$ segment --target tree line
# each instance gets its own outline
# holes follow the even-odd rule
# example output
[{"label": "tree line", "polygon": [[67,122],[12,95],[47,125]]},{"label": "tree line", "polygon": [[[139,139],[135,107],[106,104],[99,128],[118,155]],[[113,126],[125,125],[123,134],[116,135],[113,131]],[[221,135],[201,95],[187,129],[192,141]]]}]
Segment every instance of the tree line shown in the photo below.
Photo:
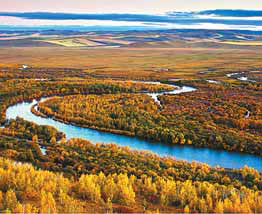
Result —
[{"label": "tree line", "polygon": [[41,170],[37,170],[29,164],[18,164],[6,159],[0,158],[0,211],[6,213],[40,213],[95,212],[105,212],[109,213],[116,212],[163,212],[206,213],[210,212],[219,213],[223,213],[262,212],[262,198],[261,191],[257,191],[244,187],[238,189],[230,185],[213,184],[205,181],[181,181],[159,177],[153,178],[150,176],[145,175],[139,178],[133,175],[129,176],[126,174],[112,174],[106,175],[102,172],[96,175],[90,174],[84,174],[78,179],[73,180],[63,177],[63,175]]},{"label": "tree line", "polygon": [[206,147],[231,151],[236,151],[254,154],[261,155],[262,147],[261,135],[262,131],[262,99],[261,92],[243,88],[241,88],[237,85],[209,84],[200,81],[190,83],[199,89],[193,92],[174,95],[165,94],[160,96],[161,107],[155,103],[153,99],[149,96],[144,94],[117,94],[95,95],[78,95],[61,97],[50,99],[38,105],[39,111],[43,114],[65,122],[87,127],[124,135],[135,136],[159,142],[173,144],[185,144],[197,147]]}]

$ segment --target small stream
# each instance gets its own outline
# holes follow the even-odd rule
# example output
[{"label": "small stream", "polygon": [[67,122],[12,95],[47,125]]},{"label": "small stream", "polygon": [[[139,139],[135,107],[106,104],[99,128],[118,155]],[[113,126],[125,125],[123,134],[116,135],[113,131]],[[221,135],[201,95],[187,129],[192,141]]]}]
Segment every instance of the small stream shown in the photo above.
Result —
[{"label": "small stream", "polygon": [[[234,73],[226,74],[227,77],[232,78],[238,79],[238,80],[242,81],[257,82],[254,80],[252,80],[247,77],[245,72],[241,72],[239,73]],[[253,73],[258,72],[260,71],[250,71],[250,73]]]}]

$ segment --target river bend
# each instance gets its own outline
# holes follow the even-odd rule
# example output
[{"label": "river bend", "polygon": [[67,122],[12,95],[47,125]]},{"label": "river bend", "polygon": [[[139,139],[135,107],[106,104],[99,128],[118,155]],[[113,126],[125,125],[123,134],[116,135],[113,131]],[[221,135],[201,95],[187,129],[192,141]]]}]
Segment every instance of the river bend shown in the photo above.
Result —
[{"label": "river bend", "polygon": [[[235,152],[231,152],[206,148],[196,148],[188,146],[174,145],[170,145],[158,143],[153,143],[149,141],[132,137],[109,133],[82,127],[71,125],[56,121],[50,118],[45,118],[39,117],[31,113],[31,107],[38,102],[41,102],[48,98],[43,98],[39,101],[35,100],[29,103],[25,102],[11,106],[7,109],[6,116],[7,119],[14,119],[18,116],[24,118],[25,120],[34,122],[39,125],[47,125],[55,127],[60,131],[66,134],[67,139],[76,138],[82,138],[90,141],[94,143],[114,143],[120,146],[127,146],[133,149],[150,151],[161,156],[170,156],[179,160],[194,161],[205,163],[211,166],[220,166],[226,168],[241,168],[246,165],[254,168],[262,172],[262,157]],[[184,86],[178,89],[164,93],[175,94],[188,92],[196,90],[195,88]],[[159,103],[157,96],[163,93],[146,93],[149,95],[157,102]]]}]

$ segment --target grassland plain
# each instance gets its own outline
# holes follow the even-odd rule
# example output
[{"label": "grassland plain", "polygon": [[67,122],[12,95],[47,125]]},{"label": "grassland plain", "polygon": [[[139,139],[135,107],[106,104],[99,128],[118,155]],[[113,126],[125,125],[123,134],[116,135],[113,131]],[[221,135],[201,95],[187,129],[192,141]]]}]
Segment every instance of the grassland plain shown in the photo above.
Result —
[{"label": "grassland plain", "polygon": [[39,67],[66,68],[79,68],[96,78],[106,77],[115,78],[140,79],[149,79],[154,80],[174,78],[181,78],[186,79],[212,77],[219,79],[225,79],[225,73],[259,70],[262,66],[262,59],[261,50],[243,49],[245,50],[235,49],[191,48],[193,49],[179,48],[126,48],[90,49],[78,47],[74,48],[70,47],[36,47],[34,48],[2,48],[0,54],[1,67],[16,67],[23,64],[31,65],[35,68]]},{"label": "grassland plain", "polygon": [[227,42],[222,42],[220,43],[227,44],[237,45],[250,46],[260,46],[262,45],[262,41],[225,41]]}]

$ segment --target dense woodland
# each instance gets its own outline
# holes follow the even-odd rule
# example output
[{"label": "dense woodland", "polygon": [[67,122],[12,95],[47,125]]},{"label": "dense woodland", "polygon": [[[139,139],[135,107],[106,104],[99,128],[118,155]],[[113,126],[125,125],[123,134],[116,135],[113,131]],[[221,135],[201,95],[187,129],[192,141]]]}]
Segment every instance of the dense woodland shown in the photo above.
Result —
[{"label": "dense woodland", "polygon": [[0,122],[3,123],[5,122],[5,112],[8,106],[24,101],[28,101],[34,99],[40,98],[44,96],[62,95],[77,94],[92,94],[115,93],[123,93],[132,92],[132,93],[148,91],[149,92],[158,92],[168,90],[172,90],[173,86],[161,85],[143,84],[143,83],[128,81],[99,80],[91,79],[86,80],[80,79],[71,79],[48,81],[30,80],[28,79],[24,80],[18,79],[16,80],[8,80],[0,82]]},{"label": "dense woodland", "polygon": [[200,90],[192,92],[175,95],[161,95],[159,98],[161,103],[160,107],[150,96],[141,94],[78,95],[54,98],[48,100],[38,105],[39,111],[45,115],[54,117],[59,120],[106,131],[144,138],[164,143],[181,144],[187,144],[199,147],[206,147],[244,152],[253,154],[262,155],[262,95],[260,90],[248,88],[244,88],[237,85],[211,84],[204,82],[190,82]]},{"label": "dense woodland", "polygon": [[[155,177],[160,176],[170,179],[170,178],[182,181],[188,180],[199,181],[209,181],[215,183],[226,184],[230,184],[236,187],[243,185],[252,188],[262,190],[262,176],[254,170],[249,172],[254,176],[242,177],[240,170],[222,169],[216,169],[203,165],[194,163],[192,164],[170,158],[164,158],[145,152],[132,151],[126,147],[119,147],[113,144],[106,145],[102,144],[95,145],[85,140],[75,139],[66,141],[56,129],[48,126],[39,126],[34,123],[25,121],[19,118],[15,121],[11,121],[8,131],[1,132],[1,156],[11,158],[17,161],[29,161],[39,168],[52,171],[63,172],[65,176],[77,178],[86,173],[91,173],[96,174],[102,171],[105,175],[117,173],[122,173],[139,177],[146,175]],[[18,131],[17,127],[21,130],[35,130],[31,140],[27,135],[22,136]],[[17,132],[17,136],[13,134]]]},{"label": "dense woodland", "polygon": [[[212,168],[206,165],[184,162],[169,158],[160,158],[159,156],[144,152],[132,151],[125,147],[119,147],[113,144],[108,145],[100,144],[95,145],[85,140],[75,139],[68,141],[62,138],[58,144],[52,135],[60,134],[50,127],[36,125],[18,118],[17,121],[10,121],[8,129],[10,132],[3,133],[0,140],[0,157],[16,160],[15,164],[3,159],[2,173],[0,189],[2,193],[2,210],[8,212],[19,212],[23,210],[30,212],[67,212],[74,210],[89,212],[99,211],[104,212],[108,211],[117,212],[140,212],[146,211],[161,212],[240,212],[244,210],[261,211],[262,175],[257,171],[246,167],[240,170],[234,170],[219,168]],[[12,135],[17,129],[22,130],[36,130],[30,141],[26,135],[24,140]],[[22,162],[31,162],[37,169],[43,169],[48,171],[37,171],[28,165],[16,164]],[[46,152],[42,152],[40,148],[44,148]],[[49,171],[59,173],[54,174]]]},{"label": "dense woodland", "polygon": [[[34,213],[38,212],[42,213],[81,212],[130,212],[134,211],[141,212],[146,211],[161,212],[165,211],[174,212],[214,212],[218,213],[229,212],[262,212],[262,197],[261,192],[255,191],[245,187],[237,189],[232,186],[228,186],[206,182],[180,181],[158,177],[154,179],[146,175],[140,178],[123,174],[104,175],[102,172],[96,175],[84,174],[78,179],[72,180],[65,178],[61,175],[46,171],[35,170],[31,165],[23,165],[4,159],[0,159],[0,201],[1,209],[6,213]],[[180,207],[176,209],[172,209],[172,207]]]},{"label": "dense woodland", "polygon": [[19,117],[15,119],[17,120],[10,120],[6,123],[4,128],[0,129],[0,133],[21,139],[26,139],[30,140],[35,139],[35,141],[41,140],[42,141],[51,141],[53,137],[54,138],[56,139],[55,142],[60,140],[65,137],[64,133],[60,132],[59,132],[54,128],[50,126],[39,126],[31,122],[29,122]]},{"label": "dense woodland", "polygon": [[69,68],[56,68],[48,67],[50,68],[41,67],[37,67],[37,68],[26,65],[29,67],[25,68],[24,69],[22,65],[17,65],[19,66],[11,67],[0,67],[0,77],[3,79],[29,79],[39,79],[37,80],[42,81],[53,80],[59,78],[84,78],[89,76],[87,72],[85,72],[81,69]]},{"label": "dense woodland", "polygon": [[[34,113],[44,116],[52,116],[62,121],[121,134],[141,137],[151,140],[167,143],[216,148],[239,151],[261,155],[262,86],[258,83],[233,83],[209,84],[205,81],[181,81],[175,83],[191,85],[199,89],[194,92],[177,95],[163,95],[159,97],[161,105],[156,104],[151,97],[140,92],[159,92],[174,89],[171,86],[141,83],[129,81],[101,80],[86,77],[83,70],[60,70],[66,78],[62,78],[51,69],[43,69],[41,74],[35,74],[35,79],[24,79],[36,72],[33,70],[3,73],[0,83],[0,121],[5,127],[0,130],[0,212],[11,213],[113,212],[186,212],[262,212],[262,176],[260,172],[247,167],[239,170],[233,169],[213,168],[203,164],[185,162],[170,158],[162,158],[151,153],[135,151],[112,144],[96,144],[80,139],[66,140],[64,134],[49,126],[41,126],[18,117],[14,120],[6,120],[5,113],[8,106],[21,102],[43,97],[56,96],[37,106],[40,112],[33,108]],[[76,71],[78,78],[71,78]]]},{"label": "dense woodland", "polygon": [[[262,211],[262,175],[256,171],[247,167],[240,170],[230,170],[211,168],[206,165],[192,163],[192,164],[168,158],[161,158],[150,153],[130,151],[128,148],[118,147],[114,145],[93,144],[87,141],[76,139],[67,142],[63,140],[58,144],[50,141],[43,143],[47,150],[46,155],[39,154],[38,141],[32,141],[13,139],[6,137],[1,137],[0,143],[1,147],[0,155],[6,158],[17,160],[13,163],[5,159],[0,159],[0,188],[1,192],[0,209],[6,212],[21,212],[25,209],[27,213],[34,212],[71,212],[75,211],[94,212],[142,212],[146,210],[156,212],[225,212]],[[49,171],[35,170],[29,165],[22,165],[20,161],[32,162],[38,169],[48,169]],[[58,174],[51,173],[50,171],[59,172]],[[59,173],[63,172],[64,176]]]}]

